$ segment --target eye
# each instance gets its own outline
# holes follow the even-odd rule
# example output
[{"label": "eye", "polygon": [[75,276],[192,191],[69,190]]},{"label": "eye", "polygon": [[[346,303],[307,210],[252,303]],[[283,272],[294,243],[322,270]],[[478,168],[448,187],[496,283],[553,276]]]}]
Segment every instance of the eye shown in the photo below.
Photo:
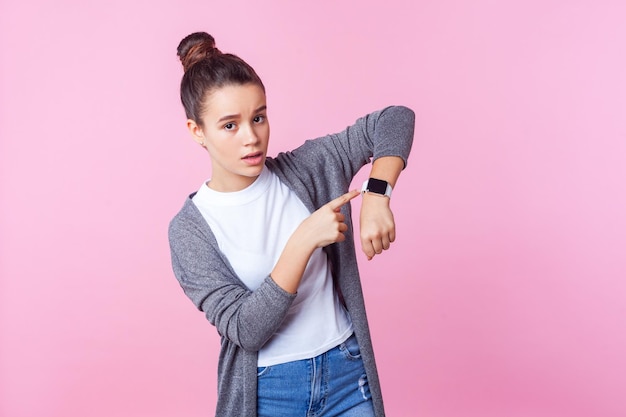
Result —
[{"label": "eye", "polygon": [[226,124],[222,127],[226,130],[234,130],[235,126],[235,124],[231,122]]},{"label": "eye", "polygon": [[253,118],[254,123],[263,123],[266,119],[267,118],[263,115],[258,115]]}]

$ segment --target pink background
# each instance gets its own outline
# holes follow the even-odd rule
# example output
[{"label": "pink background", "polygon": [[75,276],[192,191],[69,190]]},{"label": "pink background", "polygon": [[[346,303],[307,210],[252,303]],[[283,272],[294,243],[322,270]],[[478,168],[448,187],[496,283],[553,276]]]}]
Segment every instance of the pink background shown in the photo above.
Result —
[{"label": "pink background", "polygon": [[0,7],[0,416],[47,416],[212,416],[215,398],[218,339],[213,328],[185,297],[171,273],[166,228],[183,201],[210,173],[208,158],[188,136],[177,90],[182,71],[174,53],[179,40],[191,31],[209,30],[223,50],[239,54],[256,68],[267,86],[272,131],[271,154],[293,147],[310,137],[341,129],[359,116],[389,104],[407,104],[417,112],[415,149],[393,197],[399,236],[391,251],[369,263],[358,254],[389,416],[471,417],[626,416],[626,260],[626,4],[622,1],[483,0],[310,2],[264,1],[44,1],[2,0]]}]

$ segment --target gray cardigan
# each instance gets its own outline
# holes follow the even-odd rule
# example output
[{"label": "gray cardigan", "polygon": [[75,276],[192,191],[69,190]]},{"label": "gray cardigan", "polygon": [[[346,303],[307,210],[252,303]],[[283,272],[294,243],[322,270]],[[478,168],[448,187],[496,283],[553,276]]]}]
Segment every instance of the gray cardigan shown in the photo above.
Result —
[{"label": "gray cardigan", "polygon": [[[169,238],[174,273],[185,293],[216,328],[221,338],[221,348],[218,367],[218,396],[216,416],[256,417],[257,383],[257,353],[279,327],[295,296],[284,291],[268,276],[256,291],[251,291],[239,280],[228,261],[219,248],[216,240],[208,225],[192,201],[190,196],[170,223]],[[347,191],[355,174],[373,158],[385,156],[400,156],[406,164],[412,144],[414,129],[414,112],[406,107],[394,106],[370,114],[360,119],[342,132],[307,141],[296,149],[266,160],[267,167],[292,189],[311,212]],[[324,249],[328,255],[337,288],[351,317],[368,378],[376,416],[384,416],[382,396],[367,319],[357,263],[349,203],[342,208],[349,228],[344,242],[332,244]]]}]

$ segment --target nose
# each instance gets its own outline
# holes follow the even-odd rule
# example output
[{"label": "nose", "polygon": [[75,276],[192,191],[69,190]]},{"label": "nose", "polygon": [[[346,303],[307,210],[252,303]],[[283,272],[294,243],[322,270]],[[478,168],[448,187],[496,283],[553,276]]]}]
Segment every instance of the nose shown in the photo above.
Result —
[{"label": "nose", "polygon": [[249,145],[253,145],[257,143],[259,139],[257,134],[255,130],[252,126],[248,126],[248,128],[244,133],[244,144]]}]

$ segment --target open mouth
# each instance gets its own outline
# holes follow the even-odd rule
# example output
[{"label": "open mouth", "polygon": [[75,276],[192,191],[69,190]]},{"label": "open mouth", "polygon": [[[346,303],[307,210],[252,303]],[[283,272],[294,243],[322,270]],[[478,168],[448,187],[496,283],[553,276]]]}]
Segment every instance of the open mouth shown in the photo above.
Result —
[{"label": "open mouth", "polygon": [[242,159],[246,164],[251,165],[257,165],[263,162],[263,152],[257,152],[246,155]]},{"label": "open mouth", "polygon": [[249,154],[242,158],[242,159],[246,160],[246,159],[250,160],[251,159],[256,159],[262,156],[262,152],[255,152],[257,153],[253,153]]}]

